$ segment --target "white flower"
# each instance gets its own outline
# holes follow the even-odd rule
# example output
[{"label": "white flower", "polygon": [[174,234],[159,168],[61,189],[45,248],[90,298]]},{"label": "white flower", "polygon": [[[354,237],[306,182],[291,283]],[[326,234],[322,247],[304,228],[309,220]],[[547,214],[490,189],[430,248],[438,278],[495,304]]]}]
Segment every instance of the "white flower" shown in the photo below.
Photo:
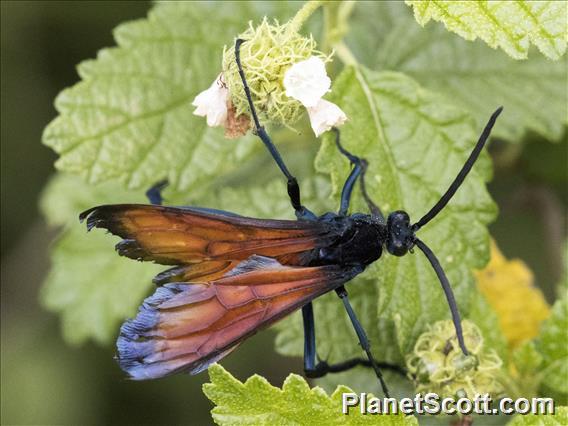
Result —
[{"label": "white flower", "polygon": [[327,75],[324,62],[319,57],[312,57],[294,64],[285,72],[283,83],[286,90],[286,95],[299,101],[307,108],[316,106],[321,97],[330,90],[331,81]]},{"label": "white flower", "polygon": [[310,120],[311,126],[316,136],[320,136],[324,132],[331,129],[332,127],[342,125],[347,119],[347,117],[343,111],[335,104],[321,98],[314,107],[307,108]]},{"label": "white flower", "polygon": [[297,63],[291,66],[285,73],[283,83],[286,90],[286,95],[299,101],[307,108],[312,128],[317,137],[334,126],[338,126],[344,123],[347,119],[345,113],[336,105],[321,98],[330,90],[331,80],[327,75],[324,62],[319,57],[311,57],[308,59]]},{"label": "white flower", "polygon": [[197,95],[192,103],[192,105],[197,107],[193,115],[203,116],[207,116],[207,123],[209,127],[222,126],[226,123],[228,113],[227,104],[229,97],[229,92],[227,87],[222,81],[222,73],[217,78],[209,88]]}]

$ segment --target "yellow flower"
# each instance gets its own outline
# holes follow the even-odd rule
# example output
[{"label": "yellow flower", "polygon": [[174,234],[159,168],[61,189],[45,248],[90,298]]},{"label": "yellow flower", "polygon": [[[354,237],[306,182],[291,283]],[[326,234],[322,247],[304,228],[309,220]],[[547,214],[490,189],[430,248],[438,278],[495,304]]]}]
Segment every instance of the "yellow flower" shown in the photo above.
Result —
[{"label": "yellow flower", "polygon": [[534,338],[538,335],[542,321],[548,318],[550,314],[550,308],[540,290],[534,286],[534,279],[532,271],[519,259],[507,260],[499,250],[496,244],[492,241],[491,254],[491,260],[485,269],[475,272],[479,289],[498,316],[501,329],[511,347],[515,347],[524,341]]}]

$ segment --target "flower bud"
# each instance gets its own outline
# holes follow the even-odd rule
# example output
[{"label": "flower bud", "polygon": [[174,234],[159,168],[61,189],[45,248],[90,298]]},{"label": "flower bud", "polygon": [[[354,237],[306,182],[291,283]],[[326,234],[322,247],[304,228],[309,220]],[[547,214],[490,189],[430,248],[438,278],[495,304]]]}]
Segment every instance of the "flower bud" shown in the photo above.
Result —
[{"label": "flower bud", "polygon": [[467,320],[462,322],[464,339],[470,354],[466,356],[461,352],[452,320],[438,321],[418,338],[412,354],[407,356],[406,363],[410,378],[414,381],[417,392],[423,393],[434,392],[443,397],[453,397],[466,396],[471,399],[477,394],[483,394],[488,393],[495,396],[503,392],[503,387],[497,378],[503,363],[494,350],[484,350],[483,343],[483,338],[479,329],[475,324]]},{"label": "flower bud", "polygon": [[[241,61],[247,81],[251,91],[252,99],[260,119],[264,123],[282,124],[288,126],[293,125],[300,117],[304,110],[302,103],[297,99],[287,95],[284,85],[285,74],[293,64],[312,58],[318,58],[324,63],[330,59],[321,52],[316,50],[316,43],[311,36],[305,37],[294,31],[288,31],[289,24],[280,25],[275,21],[273,25],[265,18],[259,26],[254,28],[251,23],[248,30],[237,37],[246,41],[240,47]],[[249,107],[238,70],[235,58],[234,46],[224,48],[223,59],[223,74],[230,93],[231,100],[235,108],[235,115],[249,114]],[[325,80],[320,83],[325,86]]]}]

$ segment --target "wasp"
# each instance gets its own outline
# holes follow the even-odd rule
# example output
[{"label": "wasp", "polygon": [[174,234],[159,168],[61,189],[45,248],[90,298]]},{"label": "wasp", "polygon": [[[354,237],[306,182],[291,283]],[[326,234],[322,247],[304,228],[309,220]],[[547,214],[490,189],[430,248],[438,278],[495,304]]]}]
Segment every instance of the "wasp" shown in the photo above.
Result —
[{"label": "wasp", "polygon": [[[372,366],[386,396],[388,391],[378,363],[373,356],[368,338],[350,303],[345,284],[364,271],[367,266],[381,258],[383,250],[394,256],[403,256],[417,248],[425,255],[438,277],[448,302],[461,352],[467,355],[458,308],[449,282],[435,253],[417,236],[418,232],[446,206],[463,182],[479,156],[502,109],[498,108],[492,115],[464,165],[440,200],[418,222],[412,223],[407,212],[399,210],[385,216],[367,193],[364,179],[368,163],[344,149],[340,142],[340,131],[334,128],[337,150],[349,159],[352,169],[342,189],[339,210],[318,216],[302,204],[297,179],[291,174],[258,117],[240,59],[241,40],[237,40],[235,47],[236,62],[249,105],[255,133],[265,145],[287,180],[287,191],[298,220],[270,220],[244,217],[228,212],[207,208],[162,206],[161,192],[164,181],[146,192],[152,204],[122,204],[96,206],[82,213],[79,218],[86,221],[88,229],[103,228],[123,239],[115,246],[119,254],[136,260],[151,261],[172,267],[153,278],[159,288],[140,305],[138,315],[122,324],[117,342],[119,366],[133,379],[153,379],[180,372],[199,373],[237,348],[244,340],[297,310],[302,309],[305,339],[304,368],[307,377],[322,377],[328,373],[344,371],[357,365]],[[367,359],[357,358],[334,364],[317,359],[314,316],[311,301],[322,295],[333,291],[340,297]],[[348,214],[351,196],[358,180],[369,214]]]}]

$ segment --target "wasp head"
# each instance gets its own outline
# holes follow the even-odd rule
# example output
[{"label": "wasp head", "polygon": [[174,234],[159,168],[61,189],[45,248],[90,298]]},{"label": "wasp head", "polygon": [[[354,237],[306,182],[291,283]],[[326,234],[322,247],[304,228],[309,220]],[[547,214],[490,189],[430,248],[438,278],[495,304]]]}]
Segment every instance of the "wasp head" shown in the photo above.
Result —
[{"label": "wasp head", "polygon": [[389,214],[387,221],[387,240],[386,247],[389,253],[396,256],[403,256],[414,247],[416,239],[414,229],[411,225],[409,215],[403,211],[396,211]]}]

